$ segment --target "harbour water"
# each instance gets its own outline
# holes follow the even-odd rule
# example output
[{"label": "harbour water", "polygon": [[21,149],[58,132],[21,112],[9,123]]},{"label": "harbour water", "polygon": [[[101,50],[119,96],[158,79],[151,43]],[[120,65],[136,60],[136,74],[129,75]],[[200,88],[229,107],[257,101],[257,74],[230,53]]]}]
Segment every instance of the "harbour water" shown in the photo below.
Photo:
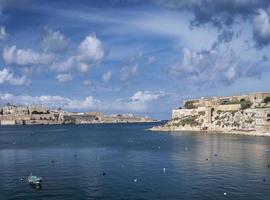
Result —
[{"label": "harbour water", "polygon": [[[221,199],[240,200],[265,200],[270,198],[270,154],[270,137],[259,137],[221,134],[206,134],[181,132],[175,133],[146,131],[154,124],[107,124],[103,125],[93,125],[9,126],[0,126],[0,200],[13,200],[44,199],[48,200],[71,199],[150,199],[161,200],[184,199],[217,200]],[[27,182],[27,177],[31,172],[35,175],[43,177],[42,189],[32,188]]]}]

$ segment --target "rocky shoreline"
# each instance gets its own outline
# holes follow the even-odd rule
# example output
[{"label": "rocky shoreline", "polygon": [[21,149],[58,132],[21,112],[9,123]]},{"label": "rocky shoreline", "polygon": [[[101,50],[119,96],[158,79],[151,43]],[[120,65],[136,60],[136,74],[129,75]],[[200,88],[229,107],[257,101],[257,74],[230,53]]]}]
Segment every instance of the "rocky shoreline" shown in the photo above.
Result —
[{"label": "rocky shoreline", "polygon": [[211,130],[206,130],[184,129],[172,128],[161,126],[154,126],[154,127],[147,129],[151,131],[169,132],[194,132],[204,134],[225,134],[240,135],[257,136],[270,136],[270,132],[259,132],[255,131],[239,130],[232,130],[228,131],[220,130],[213,131],[215,130],[209,131]]}]

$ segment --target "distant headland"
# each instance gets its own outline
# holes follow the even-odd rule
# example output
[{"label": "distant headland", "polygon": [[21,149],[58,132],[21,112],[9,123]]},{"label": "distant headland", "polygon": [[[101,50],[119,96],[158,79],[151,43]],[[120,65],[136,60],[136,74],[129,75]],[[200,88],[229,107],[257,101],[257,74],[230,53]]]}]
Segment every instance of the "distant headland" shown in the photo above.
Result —
[{"label": "distant headland", "polygon": [[234,134],[260,135],[265,136],[270,136],[270,93],[254,93],[251,94],[235,96],[219,97],[211,97],[196,99],[188,99],[184,101],[184,108],[181,108],[172,110],[172,116],[169,122],[162,126],[155,126],[150,130],[159,131],[207,131],[229,133]]},{"label": "distant headland", "polygon": [[0,125],[20,125],[43,124],[85,124],[108,123],[137,123],[154,122],[158,121],[148,117],[142,116],[138,116],[131,114],[118,114],[106,115],[102,113],[98,112],[70,112],[59,109],[50,110],[46,107],[42,106],[19,106],[8,103],[6,106],[0,107]]}]

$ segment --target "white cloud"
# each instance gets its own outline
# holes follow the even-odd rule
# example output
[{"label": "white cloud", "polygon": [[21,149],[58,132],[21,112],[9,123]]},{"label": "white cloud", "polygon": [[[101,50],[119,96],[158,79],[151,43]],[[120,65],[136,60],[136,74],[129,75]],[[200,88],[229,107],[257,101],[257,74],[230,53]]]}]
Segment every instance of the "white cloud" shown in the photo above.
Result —
[{"label": "white cloud", "polygon": [[222,53],[215,50],[206,50],[198,52],[195,52],[188,49],[184,48],[182,52],[182,58],[181,62],[174,65],[170,68],[169,73],[175,77],[179,77],[184,80],[190,81],[191,84],[198,84],[202,85],[204,84],[212,86],[221,83],[230,83],[234,81],[239,76],[238,72],[238,68],[239,60],[233,51],[229,49]]},{"label": "white cloud", "polygon": [[16,45],[12,45],[14,46],[4,48],[3,55],[4,61],[8,64],[27,65],[34,65],[43,64],[43,65],[51,63],[54,57],[52,54],[50,54],[38,53],[30,49],[17,49]]},{"label": "white cloud", "polygon": [[270,18],[268,13],[262,9],[258,9],[258,14],[254,17],[253,22],[253,36],[257,46],[260,47],[262,47],[269,44],[270,42]]},{"label": "white cloud", "polygon": [[51,66],[52,69],[58,71],[64,72],[68,71],[72,69],[77,69],[82,72],[84,72],[88,71],[91,67],[92,66],[99,63],[104,59],[105,55],[105,51],[103,47],[102,43],[99,39],[92,35],[88,35],[79,45],[77,51],[77,53],[69,57],[66,61],[58,63],[53,63]]},{"label": "white cloud", "polygon": [[88,35],[81,43],[78,48],[79,54],[78,52],[77,59],[80,61],[88,63],[101,61],[104,57],[105,56],[105,52],[103,46],[101,42],[96,36],[90,35]]},{"label": "white cloud", "polygon": [[8,83],[12,85],[24,85],[29,83],[29,82],[25,76],[19,77],[14,77],[14,75],[11,71],[6,68],[2,69],[4,70],[0,70],[0,85],[6,83]]},{"label": "white cloud", "polygon": [[107,72],[103,74],[102,78],[103,82],[107,82],[111,79],[112,73],[111,71],[107,71]]},{"label": "white cloud", "polygon": [[131,98],[132,101],[137,102],[135,101],[147,102],[159,99],[160,98],[165,96],[167,95],[163,92],[159,92],[145,91],[137,91]]},{"label": "white cloud", "polygon": [[69,39],[68,39],[58,30],[52,30],[47,27],[45,27],[43,33],[41,43],[42,49],[46,52],[59,52],[67,49],[69,43]]},{"label": "white cloud", "polygon": [[6,31],[5,27],[1,26],[0,27],[0,40],[4,40],[7,39],[8,35],[8,33]]},{"label": "white cloud", "polygon": [[69,74],[58,74],[56,77],[56,78],[58,81],[58,82],[62,83],[70,81],[72,81],[72,76]]}]

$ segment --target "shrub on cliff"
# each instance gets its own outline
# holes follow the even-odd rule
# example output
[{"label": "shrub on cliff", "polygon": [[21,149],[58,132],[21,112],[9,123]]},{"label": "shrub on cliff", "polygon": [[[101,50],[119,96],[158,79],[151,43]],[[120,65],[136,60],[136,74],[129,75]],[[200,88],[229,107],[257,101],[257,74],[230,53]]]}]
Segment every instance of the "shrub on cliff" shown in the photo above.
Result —
[{"label": "shrub on cliff", "polygon": [[186,101],[184,107],[188,109],[192,109],[197,107],[196,106],[195,107],[192,101]]},{"label": "shrub on cliff", "polygon": [[250,108],[252,106],[252,102],[248,100],[244,100],[246,101],[241,101],[240,104],[241,104],[241,108],[242,110]]},{"label": "shrub on cliff", "polygon": [[270,102],[270,96],[264,98],[264,103],[266,103],[266,104]]},{"label": "shrub on cliff", "polygon": [[185,118],[180,121],[179,124],[183,126],[188,125],[192,126],[196,126],[201,125],[197,120],[197,117],[199,116],[189,116]]}]

